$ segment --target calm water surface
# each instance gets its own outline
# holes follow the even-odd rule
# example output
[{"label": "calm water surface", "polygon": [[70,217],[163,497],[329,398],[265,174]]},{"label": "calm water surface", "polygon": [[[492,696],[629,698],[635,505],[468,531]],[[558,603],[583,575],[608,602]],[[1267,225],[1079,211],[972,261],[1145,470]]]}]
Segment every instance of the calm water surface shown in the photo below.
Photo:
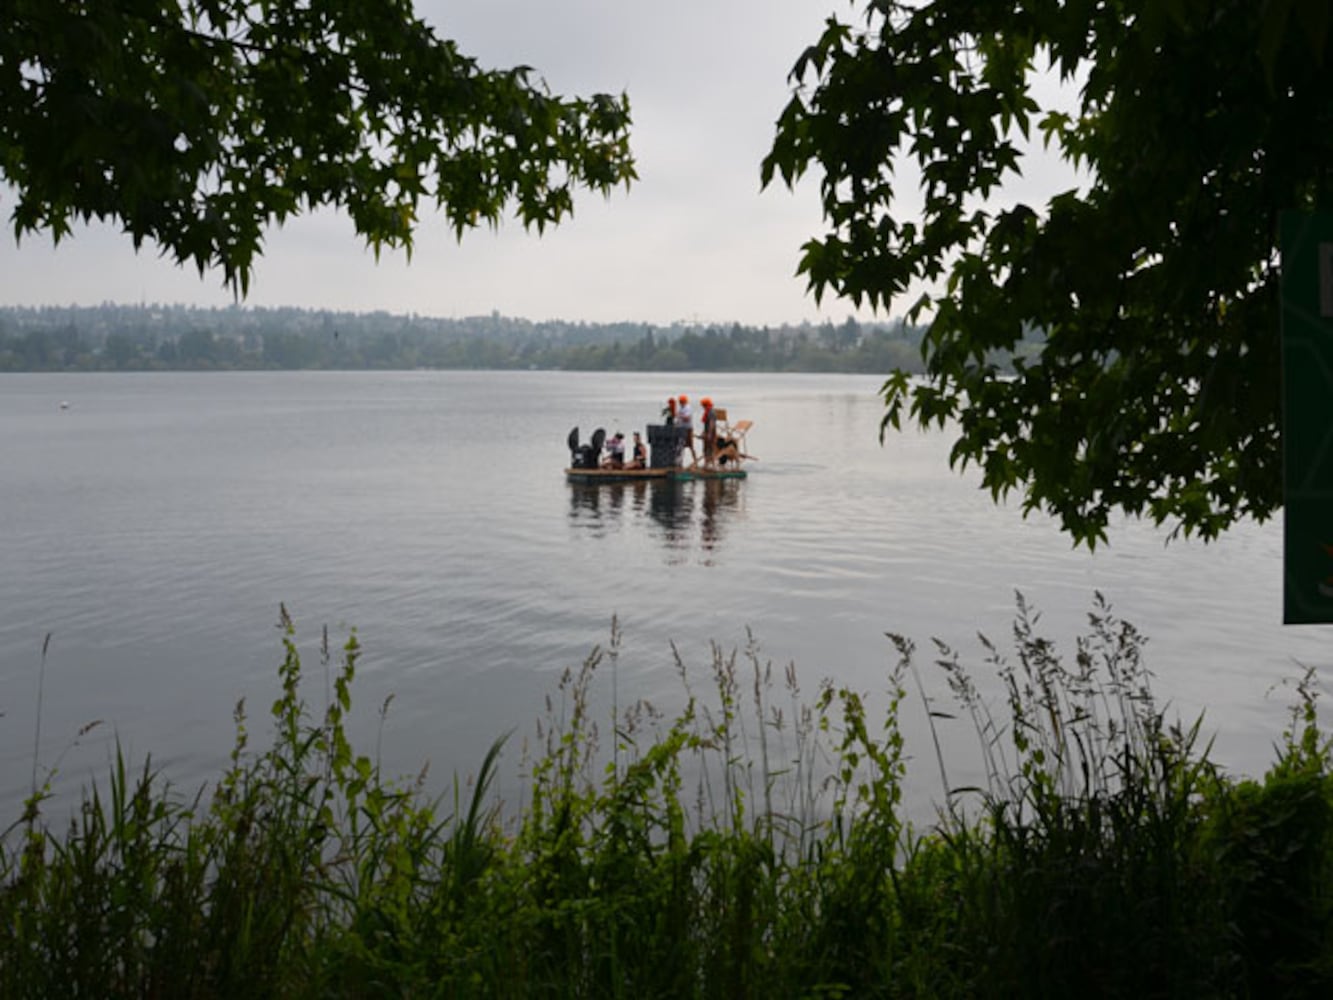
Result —
[{"label": "calm water surface", "polygon": [[[232,706],[244,696],[255,718],[268,710],[280,655],[279,601],[293,613],[309,672],[322,684],[317,641],[325,623],[336,642],[354,625],[365,648],[357,683],[358,735],[396,773],[414,773],[428,761],[437,780],[474,769],[490,740],[512,729],[511,760],[562,672],[607,640],[614,615],[624,636],[615,678],[621,702],[644,696],[668,708],[682,700],[671,644],[703,682],[712,645],[744,646],[748,628],[777,667],[794,661],[809,693],[820,678],[876,692],[893,655],[885,631],[913,637],[928,664],[931,636],[946,640],[983,671],[978,631],[1005,642],[1018,589],[1041,611],[1044,631],[1063,644],[1079,632],[1097,589],[1146,634],[1158,692],[1189,719],[1204,710],[1222,762],[1253,774],[1266,767],[1292,698],[1276,684],[1331,661],[1328,629],[1280,626],[1280,524],[1241,526],[1214,545],[1165,541],[1165,532],[1132,521],[1114,529],[1109,549],[1076,552],[1051,524],[991,503],[974,476],[948,472],[946,436],[907,432],[878,445],[878,378],[830,376],[423,373],[187,373],[0,376],[0,801],[12,812],[31,779],[42,642],[48,633],[38,774],[58,766],[62,789],[102,772],[116,740],[190,789],[214,776],[230,745]],[[654,421],[666,395],[686,391],[755,421],[749,444],[759,459],[746,482],[573,488],[562,479],[569,427],[634,430]],[[939,792],[933,762],[914,773],[922,802]],[[908,723],[910,747],[931,756],[920,720]]]}]

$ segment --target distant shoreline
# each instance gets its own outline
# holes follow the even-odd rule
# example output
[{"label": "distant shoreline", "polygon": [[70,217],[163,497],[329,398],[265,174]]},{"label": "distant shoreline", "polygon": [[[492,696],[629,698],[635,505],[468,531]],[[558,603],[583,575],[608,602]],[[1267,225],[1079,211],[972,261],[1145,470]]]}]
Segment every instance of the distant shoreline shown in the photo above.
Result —
[{"label": "distant shoreline", "polygon": [[[536,322],[499,315],[446,319],[383,313],[340,313],[290,308],[205,309],[181,306],[108,304],[94,307],[0,307],[0,372],[291,370],[389,371],[437,370],[696,371],[877,374],[924,371],[922,344],[925,328],[898,320],[867,324],[849,317],[841,324],[762,326],[676,323],[668,327],[639,323]],[[1010,368],[1010,355],[999,353],[994,361],[1002,371]]]}]

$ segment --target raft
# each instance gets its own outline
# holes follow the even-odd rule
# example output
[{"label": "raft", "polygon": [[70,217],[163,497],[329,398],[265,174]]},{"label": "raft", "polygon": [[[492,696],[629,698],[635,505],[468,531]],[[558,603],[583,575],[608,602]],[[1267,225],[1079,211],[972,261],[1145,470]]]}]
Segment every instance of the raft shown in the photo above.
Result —
[{"label": "raft", "polygon": [[588,444],[580,444],[578,426],[570,430],[567,441],[572,464],[563,471],[568,482],[581,484],[626,483],[648,481],[739,480],[748,477],[742,462],[755,459],[745,451],[745,437],[753,422],[745,419],[729,425],[726,410],[718,407],[715,412],[717,441],[716,454],[705,456],[708,460],[686,465],[681,464],[687,435],[686,428],[676,425],[648,425],[646,431],[650,452],[648,466],[639,468],[609,468],[599,464],[606,435],[604,429],[596,428]]},{"label": "raft", "polygon": [[719,468],[715,469],[676,467],[670,468],[619,469],[609,468],[586,469],[578,468],[566,468],[564,472],[568,481],[584,484],[623,483],[650,481],[675,481],[743,479],[747,476],[746,470],[738,468]]},{"label": "raft", "polygon": [[566,479],[572,482],[592,484],[605,483],[620,483],[667,479],[672,470],[651,468],[635,469],[597,468],[590,469],[579,468],[565,468]]}]

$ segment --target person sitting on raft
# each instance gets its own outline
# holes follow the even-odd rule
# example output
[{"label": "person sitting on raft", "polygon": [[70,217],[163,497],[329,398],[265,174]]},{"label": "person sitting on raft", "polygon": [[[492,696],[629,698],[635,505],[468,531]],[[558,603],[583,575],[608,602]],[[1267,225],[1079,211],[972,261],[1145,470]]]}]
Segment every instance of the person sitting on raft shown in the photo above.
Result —
[{"label": "person sitting on raft", "polygon": [[639,432],[634,432],[633,437],[632,457],[630,463],[629,468],[636,469],[643,469],[647,467],[647,452]]},{"label": "person sitting on raft", "polygon": [[624,467],[624,435],[619,431],[608,440],[606,447],[608,456],[602,464],[603,468],[619,469]]}]

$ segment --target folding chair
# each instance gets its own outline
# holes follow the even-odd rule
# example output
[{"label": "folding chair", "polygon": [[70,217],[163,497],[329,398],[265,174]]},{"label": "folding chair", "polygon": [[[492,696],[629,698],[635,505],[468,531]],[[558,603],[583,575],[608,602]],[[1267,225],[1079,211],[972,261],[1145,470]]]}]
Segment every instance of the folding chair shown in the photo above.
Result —
[{"label": "folding chair", "polygon": [[719,443],[714,459],[720,466],[730,461],[738,465],[742,459],[754,458],[746,453],[746,434],[753,425],[752,420],[739,420],[732,426],[727,419],[727,411],[722,408],[714,408]]}]

